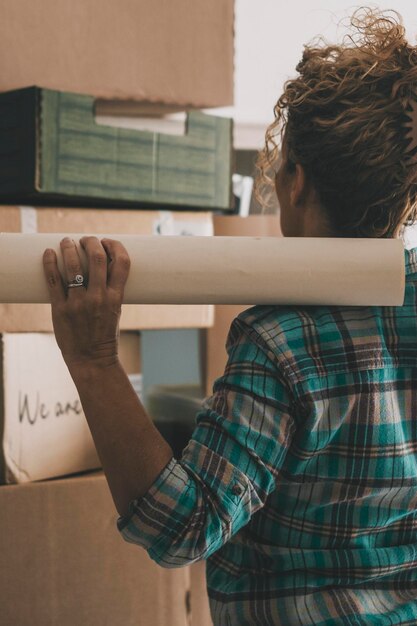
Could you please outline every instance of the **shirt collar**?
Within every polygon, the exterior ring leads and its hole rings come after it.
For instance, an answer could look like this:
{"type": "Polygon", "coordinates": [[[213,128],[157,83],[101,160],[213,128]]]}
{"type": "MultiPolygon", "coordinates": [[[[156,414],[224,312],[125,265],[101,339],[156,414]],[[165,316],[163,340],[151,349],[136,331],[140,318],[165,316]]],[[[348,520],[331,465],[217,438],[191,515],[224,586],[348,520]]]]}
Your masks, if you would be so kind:
{"type": "Polygon", "coordinates": [[[404,249],[405,257],[405,268],[406,274],[410,274],[417,273],[417,247],[410,249],[404,249]]]}

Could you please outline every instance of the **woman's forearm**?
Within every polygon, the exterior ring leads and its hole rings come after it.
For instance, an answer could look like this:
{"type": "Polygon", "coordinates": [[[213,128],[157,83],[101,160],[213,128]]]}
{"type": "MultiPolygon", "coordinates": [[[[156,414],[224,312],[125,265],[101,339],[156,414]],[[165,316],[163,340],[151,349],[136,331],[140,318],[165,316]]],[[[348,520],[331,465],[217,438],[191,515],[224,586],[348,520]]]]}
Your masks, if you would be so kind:
{"type": "Polygon", "coordinates": [[[121,516],[127,513],[129,503],[146,492],[172,457],[172,450],[153,424],[131,385],[127,376],[119,362],[114,362],[107,365],[88,363],[69,369],[77,387],[82,405],[117,509],[121,516]]]}
{"type": "Polygon", "coordinates": [[[76,243],[66,236],[60,243],[65,271],[63,278],[59,272],[56,251],[47,248],[43,256],[44,271],[51,299],[53,324],[58,345],[78,390],[81,402],[117,509],[121,515],[127,514],[129,502],[143,495],[149,488],[172,457],[172,450],[151,422],[132,387],[117,357],[118,328],[125,285],[129,274],[130,262],[127,252],[119,241],[86,237],[79,240],[88,260],[88,282],[84,277],[81,259],[76,243]]]}

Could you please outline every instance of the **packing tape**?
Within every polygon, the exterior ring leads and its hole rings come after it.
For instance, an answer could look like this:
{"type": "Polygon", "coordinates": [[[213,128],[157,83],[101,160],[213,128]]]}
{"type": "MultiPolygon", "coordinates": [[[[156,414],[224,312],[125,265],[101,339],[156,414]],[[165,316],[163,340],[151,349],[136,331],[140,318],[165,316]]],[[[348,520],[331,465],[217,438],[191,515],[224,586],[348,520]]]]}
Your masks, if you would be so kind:
{"type": "Polygon", "coordinates": [[[28,234],[34,234],[38,232],[37,217],[37,212],[34,207],[24,206],[20,206],[19,209],[20,215],[21,233],[28,234]]]}
{"type": "Polygon", "coordinates": [[[153,235],[175,235],[175,230],[174,217],[172,211],[159,211],[158,216],[153,225],[153,235]]]}

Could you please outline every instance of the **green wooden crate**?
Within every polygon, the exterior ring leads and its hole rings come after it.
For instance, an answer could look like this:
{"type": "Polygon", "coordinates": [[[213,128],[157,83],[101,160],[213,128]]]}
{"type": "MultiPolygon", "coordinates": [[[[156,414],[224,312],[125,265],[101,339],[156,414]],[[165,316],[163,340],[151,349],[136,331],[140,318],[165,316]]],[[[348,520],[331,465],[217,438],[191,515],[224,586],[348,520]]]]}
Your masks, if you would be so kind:
{"type": "Polygon", "coordinates": [[[162,205],[198,209],[231,209],[231,186],[232,120],[192,111],[188,114],[186,135],[177,136],[103,126],[95,123],[93,97],[32,87],[0,94],[0,200],[22,199],[41,200],[83,201],[89,204],[153,206],[162,205]]]}

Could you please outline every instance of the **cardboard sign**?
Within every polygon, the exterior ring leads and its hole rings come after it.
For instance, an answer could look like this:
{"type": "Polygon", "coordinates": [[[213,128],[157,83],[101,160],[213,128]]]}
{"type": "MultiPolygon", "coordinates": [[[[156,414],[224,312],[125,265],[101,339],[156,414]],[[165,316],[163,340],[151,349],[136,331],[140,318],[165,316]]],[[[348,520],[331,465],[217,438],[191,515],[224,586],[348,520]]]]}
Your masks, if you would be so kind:
{"type": "MultiPolygon", "coordinates": [[[[21,483],[70,474],[101,467],[77,392],[53,335],[37,333],[17,333],[1,335],[1,354],[3,370],[3,411],[0,417],[0,431],[3,424],[3,457],[0,461],[0,483],[21,483]]],[[[127,333],[120,342],[120,358],[128,373],[133,374],[139,370],[139,334],[127,333]]]]}
{"type": "Polygon", "coordinates": [[[76,389],[52,334],[21,334],[6,334],[2,336],[2,352],[4,379],[4,407],[3,411],[4,433],[3,450],[4,454],[3,483],[26,482],[101,467],[76,389]]]}

